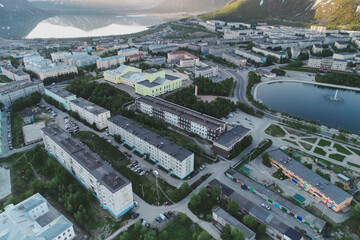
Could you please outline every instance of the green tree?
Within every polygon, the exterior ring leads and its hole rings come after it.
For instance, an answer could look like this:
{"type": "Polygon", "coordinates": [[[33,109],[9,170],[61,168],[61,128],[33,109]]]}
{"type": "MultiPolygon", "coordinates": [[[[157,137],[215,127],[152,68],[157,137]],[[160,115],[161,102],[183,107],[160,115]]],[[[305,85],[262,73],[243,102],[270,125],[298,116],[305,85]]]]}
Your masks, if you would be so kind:
{"type": "Polygon", "coordinates": [[[178,213],[177,216],[179,218],[179,222],[183,224],[186,223],[187,219],[188,219],[186,214],[184,213],[178,213]]]}
{"type": "Polygon", "coordinates": [[[255,218],[250,215],[245,215],[243,218],[243,220],[244,224],[248,226],[248,227],[252,229],[256,227],[258,223],[257,222],[255,218]]]}
{"type": "Polygon", "coordinates": [[[220,196],[221,192],[220,187],[217,185],[213,187],[211,193],[211,197],[212,195],[213,200],[217,200],[220,196]]]}
{"type": "Polygon", "coordinates": [[[271,162],[269,158],[269,157],[268,153],[263,153],[262,156],[262,163],[266,166],[270,168],[272,167],[271,162]]]}
{"type": "Polygon", "coordinates": [[[221,235],[222,240],[233,240],[232,237],[231,230],[232,230],[230,225],[228,224],[227,224],[223,227],[221,235]]]}
{"type": "Polygon", "coordinates": [[[360,219],[360,204],[356,204],[352,209],[352,218],[356,219],[360,219]]]}
{"type": "Polygon", "coordinates": [[[257,233],[259,233],[261,235],[265,234],[266,230],[266,225],[262,223],[258,226],[258,230],[257,233]]]}
{"type": "Polygon", "coordinates": [[[202,233],[201,231],[197,238],[197,240],[208,240],[212,239],[211,235],[207,232],[206,231],[202,231],[202,233]]]}
{"type": "Polygon", "coordinates": [[[244,232],[236,228],[232,228],[231,232],[232,240],[245,240],[245,236],[244,232]]]}
{"type": "Polygon", "coordinates": [[[145,234],[143,239],[146,240],[155,240],[157,239],[156,234],[156,232],[152,230],[150,231],[146,230],[147,232],[145,234]]]}
{"type": "Polygon", "coordinates": [[[181,192],[184,196],[188,194],[189,194],[190,190],[190,187],[188,183],[186,182],[184,182],[181,186],[181,192]]]}
{"type": "Polygon", "coordinates": [[[190,200],[190,202],[189,202],[192,207],[196,207],[200,205],[201,203],[201,198],[199,194],[196,194],[192,195],[192,196],[190,200]]]}
{"type": "Polygon", "coordinates": [[[237,215],[239,210],[240,210],[240,208],[237,202],[236,202],[232,200],[230,200],[227,204],[226,208],[229,213],[234,216],[236,216],[237,215]]]}
{"type": "Polygon", "coordinates": [[[159,240],[168,240],[169,238],[169,234],[167,230],[163,230],[159,235],[159,240]]]}

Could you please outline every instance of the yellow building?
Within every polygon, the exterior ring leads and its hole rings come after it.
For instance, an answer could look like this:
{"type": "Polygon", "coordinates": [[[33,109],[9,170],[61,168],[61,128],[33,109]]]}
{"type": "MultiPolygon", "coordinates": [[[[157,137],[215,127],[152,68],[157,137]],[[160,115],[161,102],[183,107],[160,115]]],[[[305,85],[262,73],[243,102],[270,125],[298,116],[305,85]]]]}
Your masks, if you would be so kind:
{"type": "Polygon", "coordinates": [[[166,93],[182,87],[182,81],[180,78],[170,75],[166,74],[164,78],[159,77],[157,78],[153,81],[146,80],[135,84],[135,91],[137,94],[145,96],[146,95],[155,97],[166,93]]]}
{"type": "Polygon", "coordinates": [[[154,69],[149,69],[144,72],[145,79],[151,81],[149,82],[153,82],[158,78],[165,78],[165,71],[163,70],[159,70],[161,71],[154,69]]]}
{"type": "Polygon", "coordinates": [[[130,72],[135,72],[140,73],[143,71],[140,69],[125,65],[123,65],[121,66],[115,70],[109,70],[104,72],[104,79],[107,81],[117,84],[119,84],[123,82],[123,78],[122,77],[126,74],[130,72]]]}

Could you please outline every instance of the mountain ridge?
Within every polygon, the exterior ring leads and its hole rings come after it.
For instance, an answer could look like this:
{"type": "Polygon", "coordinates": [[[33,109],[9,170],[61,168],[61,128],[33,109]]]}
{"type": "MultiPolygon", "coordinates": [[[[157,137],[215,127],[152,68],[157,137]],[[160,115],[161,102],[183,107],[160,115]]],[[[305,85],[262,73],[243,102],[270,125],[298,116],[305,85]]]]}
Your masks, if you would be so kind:
{"type": "Polygon", "coordinates": [[[346,25],[350,28],[358,29],[360,25],[360,0],[232,0],[227,5],[220,9],[206,14],[202,14],[200,17],[204,19],[213,19],[233,21],[257,21],[274,20],[318,24],[330,26],[335,25],[346,25]]]}

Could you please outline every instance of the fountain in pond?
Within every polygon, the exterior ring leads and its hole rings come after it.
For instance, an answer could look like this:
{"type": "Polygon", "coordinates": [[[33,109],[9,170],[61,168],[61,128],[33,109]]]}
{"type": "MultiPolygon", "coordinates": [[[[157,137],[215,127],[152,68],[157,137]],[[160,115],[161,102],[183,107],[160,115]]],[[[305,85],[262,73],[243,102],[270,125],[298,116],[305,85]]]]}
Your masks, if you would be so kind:
{"type": "Polygon", "coordinates": [[[330,100],[334,101],[341,102],[341,100],[342,99],[338,98],[338,91],[340,90],[336,90],[334,97],[331,97],[330,100]]]}

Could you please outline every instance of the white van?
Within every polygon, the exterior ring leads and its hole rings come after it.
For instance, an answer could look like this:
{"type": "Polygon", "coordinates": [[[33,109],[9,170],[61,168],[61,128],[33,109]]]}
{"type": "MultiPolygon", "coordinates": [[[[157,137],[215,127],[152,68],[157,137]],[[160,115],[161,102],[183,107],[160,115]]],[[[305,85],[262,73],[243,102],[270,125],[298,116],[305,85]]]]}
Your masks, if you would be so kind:
{"type": "Polygon", "coordinates": [[[162,220],[165,221],[166,219],[166,217],[162,214],[159,215],[162,220]]]}

